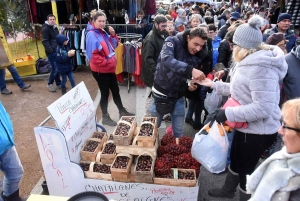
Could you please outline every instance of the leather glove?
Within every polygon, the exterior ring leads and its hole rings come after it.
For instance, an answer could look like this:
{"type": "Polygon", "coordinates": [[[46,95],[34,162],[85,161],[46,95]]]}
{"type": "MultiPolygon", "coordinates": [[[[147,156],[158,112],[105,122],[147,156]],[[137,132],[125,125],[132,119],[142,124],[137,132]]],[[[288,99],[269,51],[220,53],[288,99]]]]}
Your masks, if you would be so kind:
{"type": "Polygon", "coordinates": [[[209,125],[211,128],[215,120],[216,121],[219,123],[224,123],[227,119],[227,118],[225,114],[225,109],[216,109],[214,112],[209,115],[210,117],[210,125],[209,125]]]}

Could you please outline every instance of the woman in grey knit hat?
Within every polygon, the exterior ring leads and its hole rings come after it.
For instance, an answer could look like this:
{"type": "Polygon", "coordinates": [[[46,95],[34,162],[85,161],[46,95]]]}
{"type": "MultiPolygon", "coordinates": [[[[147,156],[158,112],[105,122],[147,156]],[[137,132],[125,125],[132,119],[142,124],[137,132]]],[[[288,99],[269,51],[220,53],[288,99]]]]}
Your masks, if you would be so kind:
{"type": "Polygon", "coordinates": [[[242,24],[237,28],[233,37],[233,60],[237,63],[229,74],[232,78],[230,83],[218,82],[213,82],[207,79],[199,84],[213,88],[220,94],[230,96],[242,105],[235,107],[228,107],[225,109],[218,109],[215,113],[215,120],[222,123],[227,120],[231,122],[248,122],[248,128],[236,128],[235,134],[233,139],[230,156],[231,158],[231,163],[229,167],[225,183],[220,189],[210,189],[209,195],[215,197],[222,197],[233,198],[237,187],[239,186],[240,200],[247,200],[251,197],[246,192],[246,175],[250,175],[255,169],[256,165],[264,151],[275,141],[280,124],[280,109],[278,105],[280,91],[278,81],[284,78],[287,71],[287,66],[283,52],[279,47],[262,44],[262,35],[260,28],[263,24],[263,19],[258,16],[254,16],[249,20],[247,24],[242,24]]]}

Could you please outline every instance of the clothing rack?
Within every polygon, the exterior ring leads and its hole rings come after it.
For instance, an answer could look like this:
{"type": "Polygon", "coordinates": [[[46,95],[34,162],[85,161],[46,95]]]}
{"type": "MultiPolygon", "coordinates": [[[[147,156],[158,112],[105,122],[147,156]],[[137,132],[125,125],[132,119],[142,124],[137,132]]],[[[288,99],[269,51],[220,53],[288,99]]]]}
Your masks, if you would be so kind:
{"type": "MultiPolygon", "coordinates": [[[[136,41],[137,42],[141,40],[142,38],[142,34],[126,33],[120,33],[119,35],[118,33],[118,38],[121,39],[126,40],[126,43],[135,39],[136,41]]],[[[128,73],[128,77],[127,84],[128,94],[130,91],[130,86],[131,78],[130,73],[128,73]]]]}

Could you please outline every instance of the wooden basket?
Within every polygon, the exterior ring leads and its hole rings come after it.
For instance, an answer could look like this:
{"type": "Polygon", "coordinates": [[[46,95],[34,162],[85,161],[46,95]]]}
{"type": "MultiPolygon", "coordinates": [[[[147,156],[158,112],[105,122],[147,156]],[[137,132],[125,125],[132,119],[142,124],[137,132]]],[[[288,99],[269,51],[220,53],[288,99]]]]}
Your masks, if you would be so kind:
{"type": "MultiPolygon", "coordinates": [[[[194,180],[189,180],[174,178],[175,179],[162,178],[158,178],[154,177],[154,184],[158,184],[162,185],[173,186],[192,187],[195,187],[196,185],[196,173],[194,169],[182,169],[172,168],[174,172],[175,171],[178,170],[186,172],[189,171],[189,172],[192,171],[194,175],[194,180]]],[[[175,173],[174,176],[175,178],[175,173]]]]}
{"type": "Polygon", "coordinates": [[[126,178],[115,178],[114,181],[121,182],[136,182],[136,176],[134,170],[135,165],[136,164],[132,163],[129,175],[128,174],[128,178],[124,179],[126,178]]]}
{"type": "Polygon", "coordinates": [[[87,161],[95,161],[97,153],[101,150],[103,145],[103,141],[99,139],[93,138],[92,140],[88,139],[85,143],[81,150],[81,156],[82,160],[87,161]],[[95,141],[99,143],[97,147],[94,151],[94,152],[83,151],[85,147],[88,143],[90,141],[95,141]]]}
{"type": "MultiPolygon", "coordinates": [[[[148,121],[150,120],[146,120],[150,118],[155,120],[155,123],[153,123],[156,129],[157,127],[157,117],[143,117],[142,122],[148,121]]],[[[151,123],[152,123],[152,122],[151,121],[151,123]]]]}
{"type": "Polygon", "coordinates": [[[93,132],[89,139],[93,139],[91,140],[97,139],[101,140],[103,143],[102,144],[107,141],[108,138],[106,132],[93,132]],[[96,134],[103,134],[103,135],[102,139],[94,137],[92,137],[96,134]]]}
{"type": "Polygon", "coordinates": [[[112,181],[112,179],[111,174],[100,173],[98,172],[94,172],[94,166],[95,164],[99,164],[103,165],[102,163],[96,162],[92,162],[91,161],[89,170],[86,174],[87,179],[88,178],[95,179],[102,179],[110,181],[112,181]]]}
{"type": "Polygon", "coordinates": [[[139,147],[154,147],[155,143],[155,141],[157,134],[157,129],[153,123],[149,121],[146,121],[142,122],[138,133],[136,137],[137,139],[137,143],[139,147]],[[153,129],[152,136],[140,136],[139,133],[140,135],[140,130],[144,124],[149,124],[153,126],[153,129]]]}
{"type": "Polygon", "coordinates": [[[154,156],[158,155],[157,154],[158,142],[158,138],[156,138],[155,143],[156,144],[152,147],[142,147],[138,146],[137,141],[137,136],[136,136],[133,141],[132,145],[128,146],[116,146],[116,152],[119,153],[125,153],[133,155],[138,156],[145,152],[145,151],[149,152],[154,156]]]}
{"type": "Polygon", "coordinates": [[[154,171],[155,157],[150,153],[146,151],[137,157],[136,165],[135,165],[134,169],[136,182],[145,183],[153,183],[154,171]],[[152,159],[152,163],[150,171],[138,171],[136,170],[137,166],[140,156],[144,156],[142,155],[150,156],[152,159]]]}
{"type": "Polygon", "coordinates": [[[124,179],[122,180],[124,180],[129,178],[130,170],[131,172],[131,167],[133,162],[133,158],[132,155],[124,153],[121,153],[117,155],[113,163],[112,164],[111,169],[111,173],[112,179],[115,181],[124,179]],[[124,156],[129,157],[129,161],[127,165],[126,169],[123,169],[113,168],[113,164],[114,164],[116,160],[119,156],[124,156]]]}
{"type": "Polygon", "coordinates": [[[83,169],[85,177],[88,178],[89,178],[89,175],[90,171],[89,173],[90,165],[92,162],[88,161],[80,161],[78,164],[81,166],[80,164],[88,164],[88,166],[89,166],[87,171],[86,171],[81,167],[83,169]]]}
{"type": "Polygon", "coordinates": [[[113,138],[116,145],[130,145],[132,142],[133,135],[135,128],[128,122],[121,120],[120,120],[117,125],[113,133],[113,138]],[[115,133],[120,123],[123,123],[130,126],[130,128],[128,132],[128,135],[126,136],[115,135],[115,133]]]}
{"type": "Polygon", "coordinates": [[[101,153],[104,151],[106,144],[113,143],[115,142],[110,140],[106,142],[103,146],[102,152],[100,152],[98,153],[96,157],[96,161],[99,162],[101,161],[101,163],[106,164],[112,164],[115,159],[116,155],[117,155],[116,152],[116,151],[112,154],[105,154],[101,153]]]}
{"type": "Polygon", "coordinates": [[[122,116],[120,119],[120,121],[125,121],[124,118],[134,118],[134,121],[132,123],[128,122],[130,124],[131,124],[134,129],[133,130],[137,127],[136,117],[134,116],[122,116]]]}

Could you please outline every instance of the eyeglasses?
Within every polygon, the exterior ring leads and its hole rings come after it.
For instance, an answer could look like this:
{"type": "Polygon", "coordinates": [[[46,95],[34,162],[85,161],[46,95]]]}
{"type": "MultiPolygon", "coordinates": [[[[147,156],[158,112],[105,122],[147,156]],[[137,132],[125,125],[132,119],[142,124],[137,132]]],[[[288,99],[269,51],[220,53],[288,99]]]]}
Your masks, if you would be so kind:
{"type": "Polygon", "coordinates": [[[300,132],[300,129],[290,127],[286,126],[284,121],[281,121],[281,125],[283,129],[283,132],[285,132],[285,129],[294,130],[292,131],[300,132]]]}

